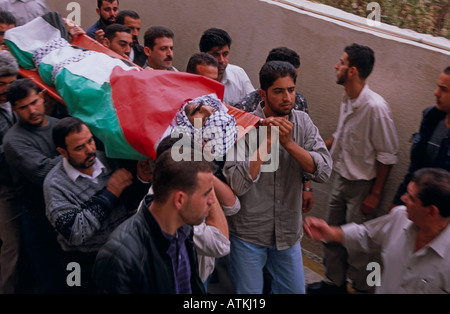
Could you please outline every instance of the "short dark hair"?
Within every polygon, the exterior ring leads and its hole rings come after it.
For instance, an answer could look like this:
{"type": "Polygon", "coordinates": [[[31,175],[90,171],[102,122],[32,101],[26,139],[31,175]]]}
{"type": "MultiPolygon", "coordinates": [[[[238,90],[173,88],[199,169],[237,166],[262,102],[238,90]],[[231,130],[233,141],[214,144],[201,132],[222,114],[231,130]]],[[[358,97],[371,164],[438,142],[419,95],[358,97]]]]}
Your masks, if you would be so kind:
{"type": "Polygon", "coordinates": [[[445,218],[450,216],[450,172],[444,169],[438,168],[422,168],[415,171],[411,180],[418,188],[418,197],[421,201],[423,206],[435,205],[438,208],[441,216],[445,218]]]}
{"type": "Polygon", "coordinates": [[[5,77],[9,76],[18,75],[19,71],[19,67],[17,62],[15,58],[7,51],[0,50],[0,77],[5,77]]]}
{"type": "Polygon", "coordinates": [[[217,28],[210,28],[205,31],[201,37],[199,44],[199,48],[201,52],[206,52],[210,51],[214,47],[222,47],[228,45],[228,47],[231,47],[232,40],[229,34],[225,30],[217,28]]]}
{"type": "Polygon", "coordinates": [[[180,190],[191,195],[197,187],[197,176],[199,172],[213,172],[213,168],[212,163],[205,160],[197,161],[192,160],[188,161],[184,160],[176,161],[172,158],[172,154],[171,149],[166,149],[156,160],[152,178],[152,185],[154,193],[154,201],[160,204],[166,202],[169,196],[172,191],[180,190]]]}
{"type": "Polygon", "coordinates": [[[65,139],[69,134],[73,132],[77,133],[81,132],[83,125],[86,125],[82,120],[76,117],[65,117],[58,121],[53,128],[52,133],[54,142],[56,147],[59,147],[65,149],[67,148],[65,139]]]}
{"type": "Polygon", "coordinates": [[[132,10],[121,10],[116,17],[115,23],[121,24],[123,25],[126,17],[129,17],[133,19],[140,19],[140,17],[138,13],[132,10]]]}
{"type": "MultiPolygon", "coordinates": [[[[100,9],[102,5],[103,2],[107,2],[112,3],[115,1],[116,1],[116,0],[97,0],[97,7],[100,9]]],[[[118,6],[119,4],[119,0],[117,0],[118,6]]]]}
{"type": "Polygon", "coordinates": [[[269,87],[273,85],[276,80],[283,77],[290,76],[296,84],[296,70],[292,64],[288,62],[284,61],[269,61],[264,64],[261,69],[259,73],[260,87],[263,90],[267,91],[269,87]]]}
{"type": "Polygon", "coordinates": [[[13,14],[8,11],[5,11],[0,9],[0,24],[12,25],[16,25],[16,19],[13,14]]]}
{"type": "Polygon", "coordinates": [[[445,74],[450,75],[450,66],[446,67],[443,71],[445,74]]]}
{"type": "Polygon", "coordinates": [[[186,72],[190,73],[197,74],[197,65],[200,65],[213,66],[218,68],[219,64],[217,60],[212,55],[202,52],[200,53],[194,53],[190,58],[187,65],[186,72]]]}
{"type": "Polygon", "coordinates": [[[104,35],[108,40],[112,41],[113,38],[116,37],[116,33],[121,32],[125,32],[131,34],[131,31],[129,27],[116,23],[115,23],[108,25],[105,29],[105,35],[104,35]]]}
{"type": "Polygon", "coordinates": [[[370,47],[357,44],[353,43],[352,45],[347,46],[344,50],[348,56],[349,67],[353,66],[357,68],[361,79],[366,79],[371,73],[373,69],[375,61],[374,52],[370,47]]]}
{"type": "Polygon", "coordinates": [[[6,96],[8,101],[10,102],[11,106],[15,106],[16,105],[16,101],[23,99],[30,95],[30,94],[33,89],[37,93],[41,92],[40,91],[37,85],[31,80],[27,78],[22,78],[14,81],[10,84],[6,92],[6,96]]]}
{"type": "Polygon", "coordinates": [[[153,49],[155,42],[156,38],[166,37],[174,39],[174,35],[173,31],[168,28],[164,26],[154,26],[152,27],[151,27],[145,32],[144,37],[144,46],[153,49]]]}
{"type": "Polygon", "coordinates": [[[285,61],[291,63],[295,68],[299,68],[301,63],[300,62],[300,57],[297,52],[293,50],[286,47],[276,47],[271,50],[268,55],[266,59],[266,62],[273,61],[285,61]]]}

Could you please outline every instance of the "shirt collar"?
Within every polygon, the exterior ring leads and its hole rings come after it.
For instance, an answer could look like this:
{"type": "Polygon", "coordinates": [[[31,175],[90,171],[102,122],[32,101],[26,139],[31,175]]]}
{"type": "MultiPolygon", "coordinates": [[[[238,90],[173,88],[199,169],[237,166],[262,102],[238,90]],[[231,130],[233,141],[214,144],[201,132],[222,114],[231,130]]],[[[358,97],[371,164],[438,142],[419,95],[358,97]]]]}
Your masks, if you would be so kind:
{"type": "MultiPolygon", "coordinates": [[[[440,234],[423,248],[417,252],[419,252],[426,248],[427,249],[433,249],[437,254],[443,258],[447,255],[450,249],[448,245],[448,240],[450,237],[450,223],[440,234]]],[[[408,224],[403,228],[412,242],[414,244],[416,240],[417,226],[413,222],[408,219],[408,224]]],[[[425,252],[427,251],[422,251],[425,252]]],[[[424,254],[426,253],[421,253],[424,254]]]]}
{"type": "Polygon", "coordinates": [[[67,174],[72,181],[76,182],[77,178],[81,176],[90,180],[96,180],[98,176],[102,173],[105,168],[105,167],[101,161],[97,158],[96,158],[93,166],[94,168],[92,176],[87,175],[74,168],[68,161],[66,158],[63,158],[63,166],[67,174]]]}

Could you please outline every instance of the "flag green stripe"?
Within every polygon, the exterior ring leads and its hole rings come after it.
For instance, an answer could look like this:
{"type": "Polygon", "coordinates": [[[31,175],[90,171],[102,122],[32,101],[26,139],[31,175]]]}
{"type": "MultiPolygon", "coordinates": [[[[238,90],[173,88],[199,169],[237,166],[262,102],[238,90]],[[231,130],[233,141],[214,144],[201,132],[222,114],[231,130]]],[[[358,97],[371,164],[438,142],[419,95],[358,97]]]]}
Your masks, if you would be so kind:
{"type": "Polygon", "coordinates": [[[79,118],[85,122],[96,137],[98,137],[105,145],[105,151],[107,156],[113,158],[119,158],[137,160],[144,160],[149,158],[141,154],[130,145],[125,137],[117,116],[111,97],[111,85],[107,82],[101,85],[86,78],[72,73],[68,70],[64,68],[56,77],[56,87],[61,96],[65,101],[71,115],[79,118]]]}
{"type": "Polygon", "coordinates": [[[35,65],[33,61],[33,54],[27,51],[25,51],[19,48],[14,42],[9,40],[5,38],[5,43],[8,49],[11,53],[16,59],[19,65],[24,69],[31,70],[35,68],[35,65]]]}

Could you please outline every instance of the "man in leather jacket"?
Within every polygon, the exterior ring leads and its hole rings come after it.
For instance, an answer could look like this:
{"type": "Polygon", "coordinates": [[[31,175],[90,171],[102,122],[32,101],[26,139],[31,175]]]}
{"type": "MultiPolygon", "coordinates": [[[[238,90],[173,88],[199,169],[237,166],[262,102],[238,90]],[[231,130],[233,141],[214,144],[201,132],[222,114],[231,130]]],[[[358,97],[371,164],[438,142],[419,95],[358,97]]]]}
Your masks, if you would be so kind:
{"type": "Polygon", "coordinates": [[[154,194],[146,196],[140,206],[137,213],[119,226],[111,235],[109,239],[99,252],[93,269],[94,283],[98,293],[125,293],[178,294],[205,293],[204,288],[198,274],[198,266],[197,257],[193,244],[193,230],[192,225],[200,224],[207,215],[214,201],[212,164],[205,161],[189,161],[183,160],[175,162],[170,149],[157,158],[152,180],[154,194]]]}

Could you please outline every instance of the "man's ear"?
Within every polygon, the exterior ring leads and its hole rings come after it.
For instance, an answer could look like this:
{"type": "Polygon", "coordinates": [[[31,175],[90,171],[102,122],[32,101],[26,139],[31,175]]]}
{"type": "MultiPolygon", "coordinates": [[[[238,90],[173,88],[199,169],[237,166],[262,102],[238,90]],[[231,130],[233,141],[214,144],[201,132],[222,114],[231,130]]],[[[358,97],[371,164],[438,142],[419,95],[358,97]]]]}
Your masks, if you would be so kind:
{"type": "Polygon", "coordinates": [[[174,205],[177,209],[177,210],[181,209],[184,205],[184,204],[187,199],[187,194],[182,191],[178,191],[174,193],[174,196],[173,201],[174,205]]]}
{"type": "Polygon", "coordinates": [[[96,11],[96,12],[100,18],[100,10],[97,6],[96,11]]]}
{"type": "Polygon", "coordinates": [[[104,36],[103,41],[102,43],[105,47],[110,48],[110,42],[108,38],[106,37],[105,38],[104,36]]]}
{"type": "Polygon", "coordinates": [[[266,91],[264,91],[264,90],[260,88],[258,91],[259,94],[264,101],[265,103],[266,101],[266,91]]]}
{"type": "Polygon", "coordinates": [[[147,57],[149,57],[151,54],[151,49],[149,47],[145,46],[144,48],[144,52],[147,57]]]}
{"type": "Polygon", "coordinates": [[[64,149],[60,147],[57,147],[56,149],[63,157],[67,159],[68,157],[68,155],[67,150],[64,149]]]}

